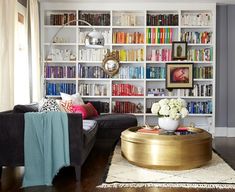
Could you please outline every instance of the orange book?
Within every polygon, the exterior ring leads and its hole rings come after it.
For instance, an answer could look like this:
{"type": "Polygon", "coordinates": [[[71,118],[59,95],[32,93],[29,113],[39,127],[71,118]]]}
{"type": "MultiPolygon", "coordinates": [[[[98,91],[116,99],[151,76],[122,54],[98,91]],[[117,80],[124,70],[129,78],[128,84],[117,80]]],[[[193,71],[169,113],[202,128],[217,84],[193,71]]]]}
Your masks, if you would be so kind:
{"type": "Polygon", "coordinates": [[[160,130],[161,129],[151,129],[141,128],[140,130],[139,128],[137,132],[146,133],[159,134],[160,130]]]}

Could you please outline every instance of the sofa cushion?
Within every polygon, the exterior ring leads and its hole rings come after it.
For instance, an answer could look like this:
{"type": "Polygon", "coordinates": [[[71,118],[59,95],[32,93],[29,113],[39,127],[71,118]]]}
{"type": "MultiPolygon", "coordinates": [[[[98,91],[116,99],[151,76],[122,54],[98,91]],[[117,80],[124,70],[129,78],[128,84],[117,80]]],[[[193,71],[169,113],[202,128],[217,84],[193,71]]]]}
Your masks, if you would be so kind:
{"type": "Polygon", "coordinates": [[[137,126],[137,117],[131,114],[104,114],[97,117],[92,118],[92,119],[97,121],[98,125],[98,129],[97,138],[102,139],[109,139],[118,140],[120,136],[121,132],[130,127],[137,126]]]}
{"type": "Polygon", "coordinates": [[[55,111],[60,111],[60,109],[58,105],[55,100],[56,99],[44,99],[44,100],[41,106],[39,106],[39,112],[55,111]]]}
{"type": "Polygon", "coordinates": [[[84,140],[84,144],[85,146],[91,142],[93,139],[94,141],[97,131],[98,125],[96,121],[94,120],[83,120],[83,126],[84,140]]]}
{"type": "Polygon", "coordinates": [[[67,100],[65,101],[70,100],[72,100],[72,104],[76,105],[80,105],[84,104],[84,103],[79,93],[74,94],[72,95],[68,95],[70,94],[60,92],[60,93],[62,100],[67,100]]]}
{"type": "Polygon", "coordinates": [[[19,113],[34,112],[38,112],[38,103],[31,103],[33,104],[23,105],[15,105],[13,109],[14,114],[15,113],[19,113]]]}
{"type": "Polygon", "coordinates": [[[77,113],[81,113],[83,118],[84,119],[92,117],[94,117],[98,116],[98,113],[94,107],[91,103],[86,103],[88,104],[80,105],[72,105],[72,112],[77,113]]]}

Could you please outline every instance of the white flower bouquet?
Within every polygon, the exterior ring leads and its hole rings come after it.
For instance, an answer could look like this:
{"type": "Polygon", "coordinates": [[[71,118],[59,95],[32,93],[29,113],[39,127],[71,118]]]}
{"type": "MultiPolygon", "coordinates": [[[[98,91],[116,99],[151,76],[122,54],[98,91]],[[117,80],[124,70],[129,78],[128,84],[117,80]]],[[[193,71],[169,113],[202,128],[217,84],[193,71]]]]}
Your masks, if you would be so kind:
{"type": "Polygon", "coordinates": [[[155,114],[160,117],[169,117],[174,120],[177,120],[181,118],[185,118],[188,114],[188,111],[186,107],[186,103],[185,100],[179,98],[177,99],[163,99],[158,102],[154,103],[151,108],[151,112],[154,114],[155,114]]]}

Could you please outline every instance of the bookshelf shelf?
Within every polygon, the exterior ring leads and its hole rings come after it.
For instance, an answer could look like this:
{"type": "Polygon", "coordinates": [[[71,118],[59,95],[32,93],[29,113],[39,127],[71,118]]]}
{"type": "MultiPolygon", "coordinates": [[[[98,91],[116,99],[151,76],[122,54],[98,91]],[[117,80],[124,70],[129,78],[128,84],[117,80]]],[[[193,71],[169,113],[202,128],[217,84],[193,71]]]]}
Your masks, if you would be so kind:
{"type": "Polygon", "coordinates": [[[157,120],[156,116],[148,112],[154,102],[158,101],[165,98],[171,99],[180,97],[186,100],[188,107],[193,108],[200,106],[203,108],[208,108],[209,113],[190,113],[189,117],[183,120],[192,122],[214,133],[215,123],[215,112],[216,46],[216,4],[212,3],[200,4],[196,2],[192,8],[190,3],[173,4],[167,3],[140,3],[123,5],[119,4],[106,3],[103,7],[97,7],[95,2],[89,4],[76,2],[62,3],[42,2],[40,7],[41,19],[41,54],[44,75],[43,80],[43,84],[44,96],[51,98],[60,96],[47,91],[48,87],[58,88],[58,84],[64,87],[70,87],[70,94],[83,91],[82,98],[86,101],[100,101],[109,103],[108,113],[117,112],[112,110],[119,105],[129,105],[135,110],[127,112],[136,115],[139,125],[150,124],[156,124],[157,120]],[[61,60],[57,59],[51,60],[47,60],[50,49],[50,40],[62,25],[58,25],[58,21],[63,23],[59,16],[64,14],[69,15],[76,19],[84,19],[91,23],[96,30],[105,34],[105,46],[99,54],[94,57],[96,50],[88,50],[85,46],[83,38],[88,31],[92,30],[92,28],[79,22],[66,26],[60,32],[58,36],[63,40],[52,44],[56,49],[62,52],[70,49],[73,55],[72,60],[61,60]],[[173,89],[170,93],[166,88],[166,75],[165,66],[169,63],[181,64],[188,63],[193,63],[194,70],[194,87],[192,90],[184,89],[173,89]],[[109,48],[110,51],[117,51],[124,54],[120,56],[120,66],[118,74],[110,77],[102,71],[102,61],[109,48]],[[183,37],[188,40],[188,60],[172,60],[171,55],[173,41],[182,41],[183,37]],[[69,70],[72,74],[71,78],[47,78],[50,77],[59,77],[52,74],[47,75],[46,71],[47,67],[56,67],[66,69],[63,74],[69,70]],[[122,93],[115,94],[115,86],[121,89],[133,89],[137,92],[143,94],[143,96],[115,96],[122,93]],[[137,113],[136,105],[141,105],[142,109],[142,113],[137,113]],[[207,35],[206,39],[200,38],[203,35],[207,35]],[[154,74],[150,76],[150,68],[154,74]],[[100,19],[94,21],[95,16],[100,19]],[[196,95],[208,95],[206,96],[194,96],[196,95]],[[209,56],[206,54],[209,49],[209,56]],[[199,51],[200,56],[197,55],[199,51]]]}
{"type": "Polygon", "coordinates": [[[78,44],[74,43],[51,43],[53,44],[49,43],[44,43],[45,46],[75,46],[78,44]]]}
{"type": "Polygon", "coordinates": [[[52,63],[65,64],[63,63],[67,64],[65,63],[70,64],[76,64],[76,61],[43,61],[43,63],[52,63]]]}
{"type": "Polygon", "coordinates": [[[187,28],[198,29],[213,29],[213,26],[180,26],[180,28],[184,28],[189,29],[187,28]]]}

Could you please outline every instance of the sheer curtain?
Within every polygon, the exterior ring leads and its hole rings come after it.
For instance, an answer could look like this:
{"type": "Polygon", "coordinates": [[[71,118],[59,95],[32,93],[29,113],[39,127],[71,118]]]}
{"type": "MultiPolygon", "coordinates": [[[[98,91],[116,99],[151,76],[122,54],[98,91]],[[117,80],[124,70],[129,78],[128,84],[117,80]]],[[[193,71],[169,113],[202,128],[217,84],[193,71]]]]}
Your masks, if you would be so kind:
{"type": "Polygon", "coordinates": [[[38,0],[28,0],[28,5],[29,31],[28,29],[29,37],[29,64],[31,68],[31,77],[30,75],[31,83],[31,93],[30,97],[31,102],[35,102],[39,101],[41,96],[40,69],[40,56],[39,27],[39,11],[38,0]]]}
{"type": "Polygon", "coordinates": [[[0,3],[0,58],[0,111],[7,110],[11,109],[13,107],[14,103],[14,74],[15,52],[15,38],[16,16],[16,0],[1,0],[0,3]]]}

